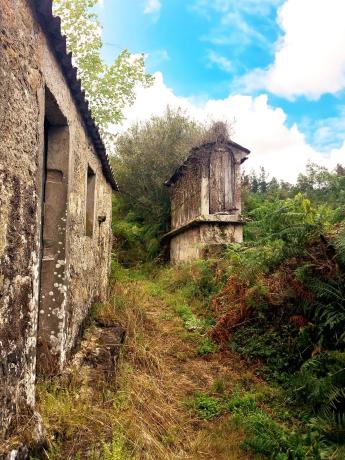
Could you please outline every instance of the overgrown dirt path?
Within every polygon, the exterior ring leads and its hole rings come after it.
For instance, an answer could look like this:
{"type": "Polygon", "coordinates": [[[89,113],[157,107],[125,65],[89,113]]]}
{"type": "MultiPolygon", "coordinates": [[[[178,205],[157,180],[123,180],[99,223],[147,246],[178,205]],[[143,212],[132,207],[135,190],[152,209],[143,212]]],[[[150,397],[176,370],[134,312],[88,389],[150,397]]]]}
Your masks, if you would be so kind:
{"type": "MultiPolygon", "coordinates": [[[[254,458],[239,447],[245,436],[232,422],[229,414],[222,410],[217,398],[230,393],[236,385],[255,381],[254,374],[236,354],[220,352],[210,344],[197,317],[186,302],[183,291],[170,292],[164,289],[159,282],[143,279],[126,278],[114,282],[109,303],[96,309],[93,320],[96,325],[109,326],[119,321],[126,330],[126,339],[115,377],[99,368],[90,370],[90,364],[86,362],[79,367],[70,369],[58,384],[42,383],[40,389],[41,408],[50,434],[51,444],[47,455],[49,459],[102,459],[106,460],[139,459],[198,459],[237,460],[254,458]]],[[[83,346],[93,343],[95,332],[99,329],[94,325],[87,330],[83,346]]]]}
{"type": "MultiPolygon", "coordinates": [[[[216,416],[210,420],[203,420],[193,409],[195,395],[206,392],[227,392],[250,375],[247,367],[238,356],[232,353],[221,353],[216,351],[203,355],[197,354],[198,333],[193,329],[193,325],[188,326],[173,306],[166,301],[174,297],[161,291],[155,292],[156,284],[139,283],[138,287],[151,293],[141,303],[144,316],[147,345],[151,350],[153,360],[157,365],[156,371],[150,376],[154,382],[151,402],[147,394],[147,402],[151,411],[152,423],[161,420],[156,427],[156,435],[161,444],[161,458],[220,459],[247,459],[252,458],[240,449],[240,444],[244,437],[242,433],[233,427],[227,415],[216,416]]],[[[160,458],[153,453],[151,458],[160,458]]]]}

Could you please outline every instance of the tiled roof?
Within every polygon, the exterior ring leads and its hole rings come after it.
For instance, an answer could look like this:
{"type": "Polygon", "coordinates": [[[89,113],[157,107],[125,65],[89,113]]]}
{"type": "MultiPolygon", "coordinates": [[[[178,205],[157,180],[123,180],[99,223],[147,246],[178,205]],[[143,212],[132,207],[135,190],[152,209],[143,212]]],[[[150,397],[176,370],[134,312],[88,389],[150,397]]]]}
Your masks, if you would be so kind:
{"type": "MultiPolygon", "coordinates": [[[[168,188],[169,187],[176,183],[179,178],[183,175],[187,165],[192,159],[196,157],[197,153],[204,148],[212,148],[217,142],[210,142],[194,148],[189,152],[189,154],[183,163],[176,170],[169,180],[166,181],[165,184],[168,188]]],[[[230,148],[232,147],[239,150],[240,150],[246,154],[250,154],[250,150],[232,141],[229,140],[224,143],[230,148]]],[[[248,158],[243,158],[242,162],[246,160],[248,158]]]]}
{"type": "Polygon", "coordinates": [[[104,175],[107,180],[114,190],[118,192],[118,187],[113,173],[105,147],[100,135],[99,129],[92,117],[88,102],[85,96],[85,91],[82,90],[81,82],[77,75],[77,70],[72,63],[72,54],[67,51],[66,42],[66,37],[62,35],[60,18],[53,15],[52,6],[52,0],[30,0],[31,5],[36,13],[39,22],[53,49],[74,99],[76,105],[82,117],[88,134],[94,146],[97,155],[101,162],[104,175]]]}

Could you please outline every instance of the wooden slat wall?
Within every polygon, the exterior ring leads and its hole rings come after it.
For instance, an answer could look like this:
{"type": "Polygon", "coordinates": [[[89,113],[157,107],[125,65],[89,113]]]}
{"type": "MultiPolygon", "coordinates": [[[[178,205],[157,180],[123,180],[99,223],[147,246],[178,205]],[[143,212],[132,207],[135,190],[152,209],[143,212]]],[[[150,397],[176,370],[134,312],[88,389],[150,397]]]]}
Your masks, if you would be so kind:
{"type": "Polygon", "coordinates": [[[222,212],[234,212],[236,207],[235,199],[236,195],[236,167],[234,157],[231,151],[226,148],[217,148],[211,152],[206,150],[201,156],[190,162],[176,183],[172,188],[171,194],[171,229],[174,230],[181,227],[195,218],[203,214],[214,214],[222,212]]]}
{"type": "Polygon", "coordinates": [[[174,229],[178,228],[200,215],[201,211],[201,165],[196,162],[188,166],[188,168],[178,181],[172,191],[172,199],[171,203],[172,209],[172,217],[171,228],[174,229]]]}
{"type": "Polygon", "coordinates": [[[234,190],[235,186],[234,173],[234,166],[233,155],[228,151],[224,149],[217,149],[211,153],[210,160],[210,214],[214,214],[220,212],[230,212],[234,207],[234,190]]]}

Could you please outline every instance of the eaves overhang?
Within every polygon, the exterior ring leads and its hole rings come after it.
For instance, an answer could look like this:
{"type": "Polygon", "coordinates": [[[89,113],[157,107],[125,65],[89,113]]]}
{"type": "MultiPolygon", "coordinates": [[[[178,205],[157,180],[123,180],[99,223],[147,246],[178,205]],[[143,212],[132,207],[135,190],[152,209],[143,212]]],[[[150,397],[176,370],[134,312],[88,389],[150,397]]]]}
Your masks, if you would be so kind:
{"type": "Polygon", "coordinates": [[[72,53],[67,51],[66,37],[62,35],[61,26],[61,19],[53,15],[52,0],[29,0],[32,8],[42,29],[46,36],[54,52],[61,69],[79,112],[82,118],[88,135],[94,147],[97,156],[101,162],[103,174],[114,191],[118,191],[118,187],[109,159],[106,149],[101,137],[99,129],[92,116],[87,99],[86,100],[85,92],[82,88],[81,80],[77,76],[77,68],[73,66],[72,59],[72,53]]]}

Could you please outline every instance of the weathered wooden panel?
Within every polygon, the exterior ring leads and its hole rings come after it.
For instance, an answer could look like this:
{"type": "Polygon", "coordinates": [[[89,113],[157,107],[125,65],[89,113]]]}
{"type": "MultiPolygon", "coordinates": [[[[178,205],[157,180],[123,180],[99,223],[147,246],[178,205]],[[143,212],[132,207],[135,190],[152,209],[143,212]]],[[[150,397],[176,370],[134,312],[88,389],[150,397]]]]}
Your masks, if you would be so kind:
{"type": "Polygon", "coordinates": [[[210,195],[210,213],[213,214],[224,211],[225,205],[224,194],[225,190],[224,169],[225,155],[226,157],[227,153],[221,150],[217,149],[211,153],[210,160],[210,179],[209,183],[210,189],[209,191],[210,195]]]}
{"type": "Polygon", "coordinates": [[[179,180],[173,188],[172,193],[172,203],[171,201],[172,209],[172,229],[177,229],[201,214],[201,165],[197,162],[193,162],[187,169],[184,175],[179,180]]]}
{"type": "Polygon", "coordinates": [[[232,212],[236,206],[235,205],[235,192],[236,188],[235,177],[235,164],[233,155],[231,152],[227,152],[225,164],[225,199],[224,197],[225,205],[225,212],[232,212]]]}
{"type": "Polygon", "coordinates": [[[220,212],[230,212],[234,207],[234,190],[235,186],[234,181],[234,165],[232,153],[224,149],[217,149],[211,153],[210,160],[210,179],[209,183],[210,191],[210,214],[214,214],[220,212]]]}

